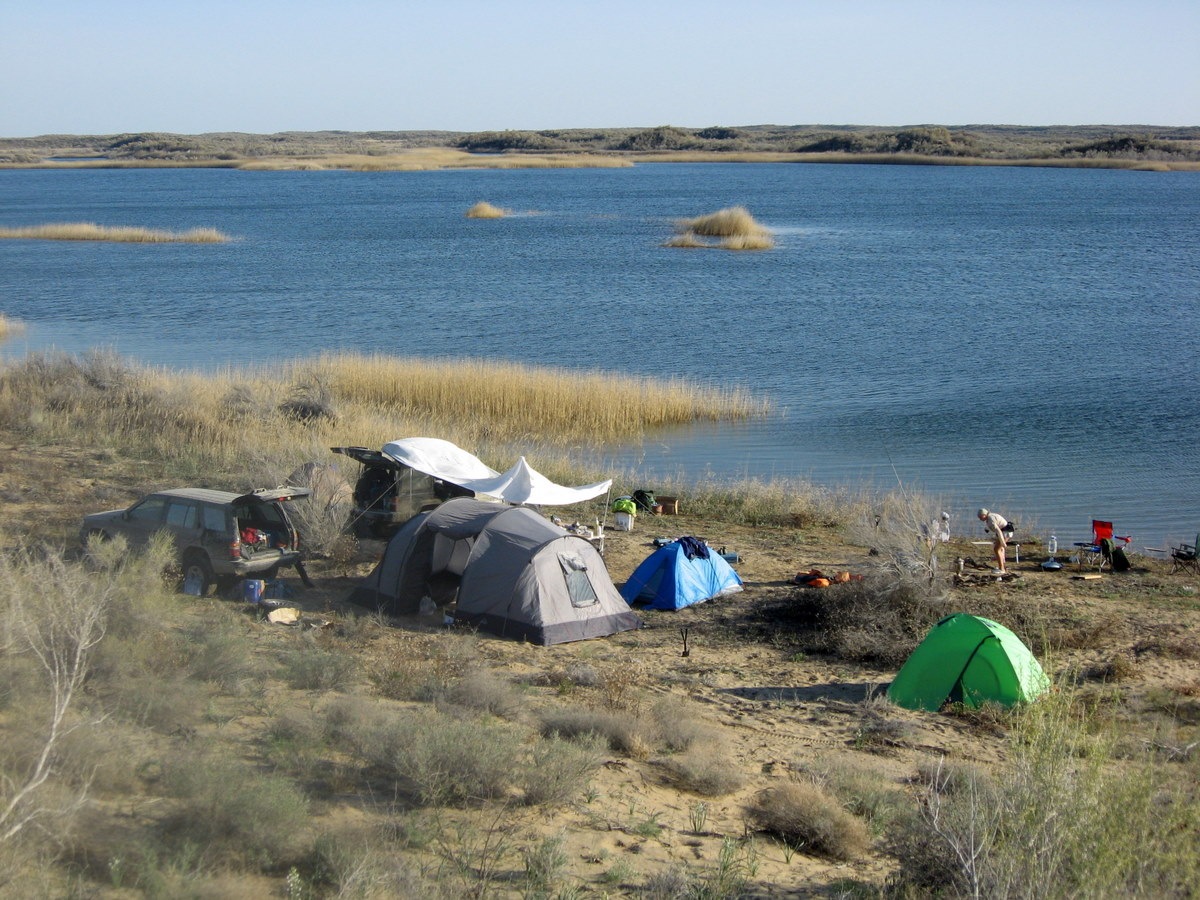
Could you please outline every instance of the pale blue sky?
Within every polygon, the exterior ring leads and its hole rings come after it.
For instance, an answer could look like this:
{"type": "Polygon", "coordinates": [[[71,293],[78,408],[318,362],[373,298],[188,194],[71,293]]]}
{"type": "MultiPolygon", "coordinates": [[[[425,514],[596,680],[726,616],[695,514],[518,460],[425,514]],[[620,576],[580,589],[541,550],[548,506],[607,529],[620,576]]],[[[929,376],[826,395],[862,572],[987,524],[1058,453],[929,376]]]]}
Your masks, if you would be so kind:
{"type": "Polygon", "coordinates": [[[215,0],[0,0],[0,137],[63,133],[442,129],[457,131],[671,125],[685,126],[776,124],[1200,124],[1200,0],[1071,1],[1061,0],[863,0],[603,0],[597,3],[562,0],[215,0]]]}

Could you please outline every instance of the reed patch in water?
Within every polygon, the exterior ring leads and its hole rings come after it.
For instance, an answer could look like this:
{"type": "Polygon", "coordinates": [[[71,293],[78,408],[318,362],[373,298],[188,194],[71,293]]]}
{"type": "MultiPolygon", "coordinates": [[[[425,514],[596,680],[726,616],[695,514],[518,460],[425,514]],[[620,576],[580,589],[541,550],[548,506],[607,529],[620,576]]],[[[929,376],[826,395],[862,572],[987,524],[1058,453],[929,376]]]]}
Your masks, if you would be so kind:
{"type": "Polygon", "coordinates": [[[58,223],[10,228],[0,228],[0,238],[70,241],[96,241],[146,243],[222,243],[231,240],[228,236],[213,228],[197,228],[182,232],[178,232],[127,226],[103,226],[93,223],[82,222],[78,223],[58,223]]]}
{"type": "Polygon", "coordinates": [[[511,215],[511,211],[504,208],[498,207],[486,201],[480,201],[473,205],[466,213],[466,218],[483,219],[496,219],[505,217],[511,215]]]}
{"type": "Polygon", "coordinates": [[[774,240],[770,230],[758,223],[743,206],[725,208],[712,213],[681,221],[676,224],[677,235],[665,244],[670,247],[701,248],[716,248],[734,250],[763,250],[774,248],[774,240]]]}

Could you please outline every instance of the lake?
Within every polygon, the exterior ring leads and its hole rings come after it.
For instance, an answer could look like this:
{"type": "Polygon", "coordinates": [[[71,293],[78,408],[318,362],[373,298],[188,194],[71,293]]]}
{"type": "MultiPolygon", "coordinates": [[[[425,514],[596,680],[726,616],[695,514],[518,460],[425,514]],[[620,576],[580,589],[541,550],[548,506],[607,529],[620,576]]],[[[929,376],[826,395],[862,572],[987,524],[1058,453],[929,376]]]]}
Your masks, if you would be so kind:
{"type": "Polygon", "coordinates": [[[775,402],[771,421],[666,434],[607,454],[615,466],[635,466],[650,487],[656,476],[806,478],[828,485],[906,486],[939,495],[960,530],[978,533],[973,510],[983,504],[1064,543],[1088,537],[1092,518],[1109,519],[1140,548],[1192,539],[1200,527],[1200,396],[1197,381],[1200,299],[1200,177],[1192,173],[989,167],[760,164],[660,164],[621,169],[374,173],[205,170],[0,170],[0,225],[77,221],[178,230],[211,226],[237,238],[222,246],[0,241],[0,312],[28,323],[26,333],[0,346],[9,358],[35,349],[109,347],[141,362],[204,370],[340,349],[407,356],[488,357],[745,386],[775,402]],[[776,249],[751,253],[665,248],[675,220],[741,204],[776,234],[776,249]],[[467,220],[465,210],[481,199],[515,212],[500,220],[467,220]]]}

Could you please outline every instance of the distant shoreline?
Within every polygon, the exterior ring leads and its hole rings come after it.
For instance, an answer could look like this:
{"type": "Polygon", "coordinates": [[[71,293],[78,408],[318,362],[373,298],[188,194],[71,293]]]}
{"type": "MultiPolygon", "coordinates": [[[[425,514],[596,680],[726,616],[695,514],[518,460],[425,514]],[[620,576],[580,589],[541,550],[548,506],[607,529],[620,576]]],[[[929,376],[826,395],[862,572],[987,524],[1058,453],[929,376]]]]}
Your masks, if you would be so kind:
{"type": "Polygon", "coordinates": [[[574,168],[616,168],[648,163],[703,162],[991,166],[1124,169],[1143,171],[1200,171],[1200,126],[928,126],[885,128],[866,126],[765,126],[686,129],[673,127],[551,130],[462,133],[419,131],[373,132],[292,132],[268,135],[240,133],[180,134],[51,135],[23,138],[0,138],[0,169],[172,168],[226,168],[247,171],[416,171],[454,169],[574,168]]]}

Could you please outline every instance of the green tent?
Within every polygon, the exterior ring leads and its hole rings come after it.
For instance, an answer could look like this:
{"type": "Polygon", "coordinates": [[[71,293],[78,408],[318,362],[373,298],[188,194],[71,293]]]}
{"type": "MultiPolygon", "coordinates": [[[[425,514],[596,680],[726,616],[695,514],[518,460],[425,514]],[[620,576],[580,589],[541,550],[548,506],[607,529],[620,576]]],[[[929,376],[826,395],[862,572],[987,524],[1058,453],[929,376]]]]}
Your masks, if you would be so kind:
{"type": "Polygon", "coordinates": [[[1049,687],[1049,679],[1032,653],[1009,629],[991,620],[966,614],[955,614],[940,621],[910,656],[889,688],[888,695],[893,702],[906,708],[936,711],[947,701],[959,702],[973,709],[991,701],[1007,706],[1036,698],[1049,687]]]}

